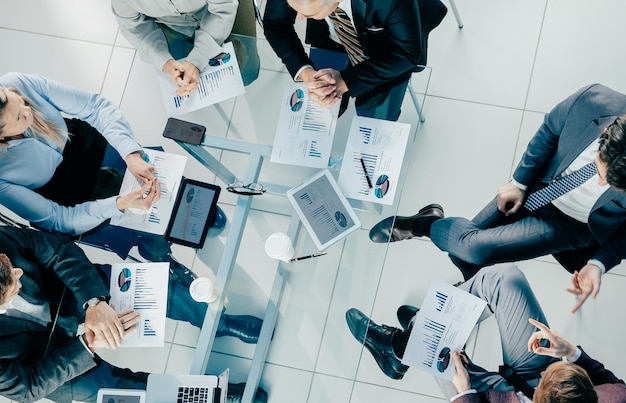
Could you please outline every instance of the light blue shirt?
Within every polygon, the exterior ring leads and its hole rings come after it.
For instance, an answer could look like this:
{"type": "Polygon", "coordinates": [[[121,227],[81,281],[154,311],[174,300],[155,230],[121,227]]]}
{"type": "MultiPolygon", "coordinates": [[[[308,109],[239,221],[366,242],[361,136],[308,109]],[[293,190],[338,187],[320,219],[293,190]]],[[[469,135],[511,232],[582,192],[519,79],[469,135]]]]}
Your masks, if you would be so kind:
{"type": "Polygon", "coordinates": [[[77,235],[92,229],[107,219],[123,213],[116,208],[116,197],[87,202],[70,207],[64,207],[32,191],[50,181],[62,159],[62,155],[67,139],[67,127],[61,113],[85,121],[98,130],[123,158],[132,153],[142,149],[134,139],[128,122],[123,118],[120,110],[109,101],[99,95],[80,90],[36,75],[16,73],[9,73],[0,77],[0,87],[14,87],[31,101],[32,106],[39,111],[44,119],[54,123],[61,129],[63,133],[58,133],[62,140],[62,144],[49,140],[39,139],[33,136],[29,128],[24,134],[25,138],[8,141],[8,147],[1,150],[0,161],[0,203],[23,218],[48,230],[77,235]]]}

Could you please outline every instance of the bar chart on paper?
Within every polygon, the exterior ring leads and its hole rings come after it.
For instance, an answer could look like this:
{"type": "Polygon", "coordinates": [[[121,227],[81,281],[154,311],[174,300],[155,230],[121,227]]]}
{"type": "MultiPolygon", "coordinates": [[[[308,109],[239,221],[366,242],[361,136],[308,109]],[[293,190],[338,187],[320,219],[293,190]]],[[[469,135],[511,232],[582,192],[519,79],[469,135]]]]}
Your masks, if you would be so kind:
{"type": "Polygon", "coordinates": [[[430,287],[414,322],[413,328],[402,361],[403,363],[448,380],[452,380],[454,373],[454,366],[451,362],[451,353],[463,348],[486,305],[485,301],[458,288],[441,281],[434,281],[430,287]]]}
{"type": "Polygon", "coordinates": [[[318,168],[327,167],[330,156],[334,135],[339,105],[338,103],[328,108],[317,105],[309,100],[302,85],[298,83],[288,85],[283,96],[283,100],[270,160],[274,162],[318,168]]]}
{"type": "MultiPolygon", "coordinates": [[[[127,209],[122,216],[113,217],[110,222],[114,225],[160,235],[164,234],[169,222],[186,163],[188,157],[149,149],[144,149],[145,158],[154,168],[154,175],[160,186],[160,199],[147,210],[127,209]]],[[[141,188],[143,183],[136,179],[132,173],[127,169],[123,179],[120,194],[127,194],[141,188]]]]}
{"type": "Polygon", "coordinates": [[[243,94],[245,90],[238,63],[232,42],[223,44],[223,51],[220,55],[218,64],[209,62],[200,72],[198,89],[187,95],[177,95],[178,86],[174,84],[169,76],[164,73],[158,73],[160,87],[165,106],[169,116],[177,116],[197,110],[243,94]]]}
{"type": "Polygon", "coordinates": [[[116,311],[119,312],[127,309],[131,309],[140,314],[140,321],[137,326],[137,332],[124,340],[122,347],[159,347],[164,345],[165,321],[167,302],[169,274],[169,263],[124,263],[112,265],[110,290],[111,296],[111,304],[115,306],[116,311]]]}
{"type": "Polygon", "coordinates": [[[352,122],[343,158],[344,163],[341,169],[338,182],[346,197],[389,205],[393,204],[409,134],[411,126],[406,124],[356,116],[352,122]]]}

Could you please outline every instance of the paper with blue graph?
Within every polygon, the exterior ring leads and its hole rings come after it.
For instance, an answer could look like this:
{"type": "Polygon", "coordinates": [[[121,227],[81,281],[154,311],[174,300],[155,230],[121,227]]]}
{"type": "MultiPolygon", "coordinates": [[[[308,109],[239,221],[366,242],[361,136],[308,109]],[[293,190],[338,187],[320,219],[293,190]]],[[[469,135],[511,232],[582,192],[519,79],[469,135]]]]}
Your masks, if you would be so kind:
{"type": "Polygon", "coordinates": [[[339,107],[339,102],[328,108],[320,106],[310,101],[307,95],[305,85],[298,83],[291,83],[285,90],[281,103],[281,109],[272,150],[271,161],[274,162],[318,168],[324,168],[328,166],[335,130],[339,107]]]}
{"type": "Polygon", "coordinates": [[[453,361],[451,356],[452,352],[462,350],[478,320],[486,307],[485,301],[467,292],[442,281],[437,280],[432,283],[415,319],[402,362],[410,367],[419,369],[441,378],[452,381],[455,371],[453,361]]]}
{"type": "MultiPolygon", "coordinates": [[[[164,234],[171,216],[177,194],[182,178],[187,159],[185,156],[144,148],[144,159],[154,166],[154,176],[159,180],[161,192],[159,201],[148,210],[126,209],[123,215],[111,218],[110,224],[114,225],[160,235],[164,234]]],[[[123,179],[119,195],[124,195],[141,188],[143,184],[127,169],[123,179]]]]}
{"type": "Polygon", "coordinates": [[[111,268],[110,293],[111,297],[110,304],[114,306],[117,313],[131,308],[140,314],[140,320],[136,327],[136,333],[126,337],[121,345],[123,347],[163,347],[165,338],[165,323],[168,292],[169,270],[169,262],[151,263],[125,263],[113,264],[111,268]]]}
{"type": "Polygon", "coordinates": [[[223,44],[223,52],[211,59],[205,68],[200,71],[199,86],[197,90],[188,95],[181,96],[175,95],[178,88],[167,74],[160,72],[158,76],[162,94],[168,116],[177,116],[197,110],[246,93],[232,42],[223,44]]]}
{"type": "Polygon", "coordinates": [[[409,135],[411,128],[409,124],[356,116],[352,122],[344,154],[338,181],[340,188],[346,197],[389,205],[393,204],[409,135]]]}

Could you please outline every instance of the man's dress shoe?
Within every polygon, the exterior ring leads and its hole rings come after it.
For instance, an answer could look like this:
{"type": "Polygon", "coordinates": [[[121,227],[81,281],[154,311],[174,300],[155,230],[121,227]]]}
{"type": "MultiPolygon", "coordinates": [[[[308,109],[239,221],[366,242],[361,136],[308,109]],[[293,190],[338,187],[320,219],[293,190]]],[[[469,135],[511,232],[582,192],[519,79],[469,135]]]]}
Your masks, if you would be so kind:
{"type": "Polygon", "coordinates": [[[401,305],[397,310],[397,317],[400,324],[403,330],[408,330],[412,325],[411,321],[415,316],[420,309],[409,305],[401,305]]]}
{"type": "MultiPolygon", "coordinates": [[[[241,403],[246,383],[241,383],[235,384],[229,383],[226,402],[229,403],[241,403]]],[[[266,391],[259,387],[256,392],[253,403],[267,403],[268,395],[266,391]]]]}
{"type": "Polygon", "coordinates": [[[346,312],[346,320],[349,328],[352,334],[360,343],[364,344],[367,349],[373,356],[376,362],[385,375],[393,379],[402,379],[409,367],[403,364],[393,351],[392,343],[393,335],[401,331],[398,328],[389,327],[384,325],[380,326],[369,320],[369,318],[359,310],[352,308],[346,312]]]}
{"type": "Polygon", "coordinates": [[[437,204],[431,204],[421,209],[416,215],[409,217],[391,216],[377,223],[370,231],[369,236],[372,241],[378,243],[396,242],[417,237],[425,236],[430,236],[430,227],[434,221],[444,217],[443,208],[437,204]]]}
{"type": "Polygon", "coordinates": [[[249,315],[230,315],[223,313],[220,322],[218,329],[216,333],[216,337],[231,336],[239,338],[242,341],[246,343],[253,344],[257,343],[263,321],[259,318],[249,315]]]}

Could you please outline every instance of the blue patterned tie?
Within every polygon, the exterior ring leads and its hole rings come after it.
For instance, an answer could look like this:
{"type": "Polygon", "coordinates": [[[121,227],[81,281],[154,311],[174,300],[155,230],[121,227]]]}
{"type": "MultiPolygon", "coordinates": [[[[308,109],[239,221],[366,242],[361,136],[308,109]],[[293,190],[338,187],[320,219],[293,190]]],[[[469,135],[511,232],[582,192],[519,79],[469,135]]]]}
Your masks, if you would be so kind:
{"type": "Polygon", "coordinates": [[[355,65],[366,59],[358,38],[357,33],[351,22],[350,18],[345,11],[338,7],[337,7],[334,12],[329,15],[330,20],[332,21],[337,35],[342,44],[346,50],[351,64],[355,65]]]}
{"type": "Polygon", "coordinates": [[[550,203],[554,200],[579,186],[589,179],[598,172],[594,161],[569,174],[562,177],[543,188],[529,195],[524,205],[525,208],[531,212],[550,203]]]}

